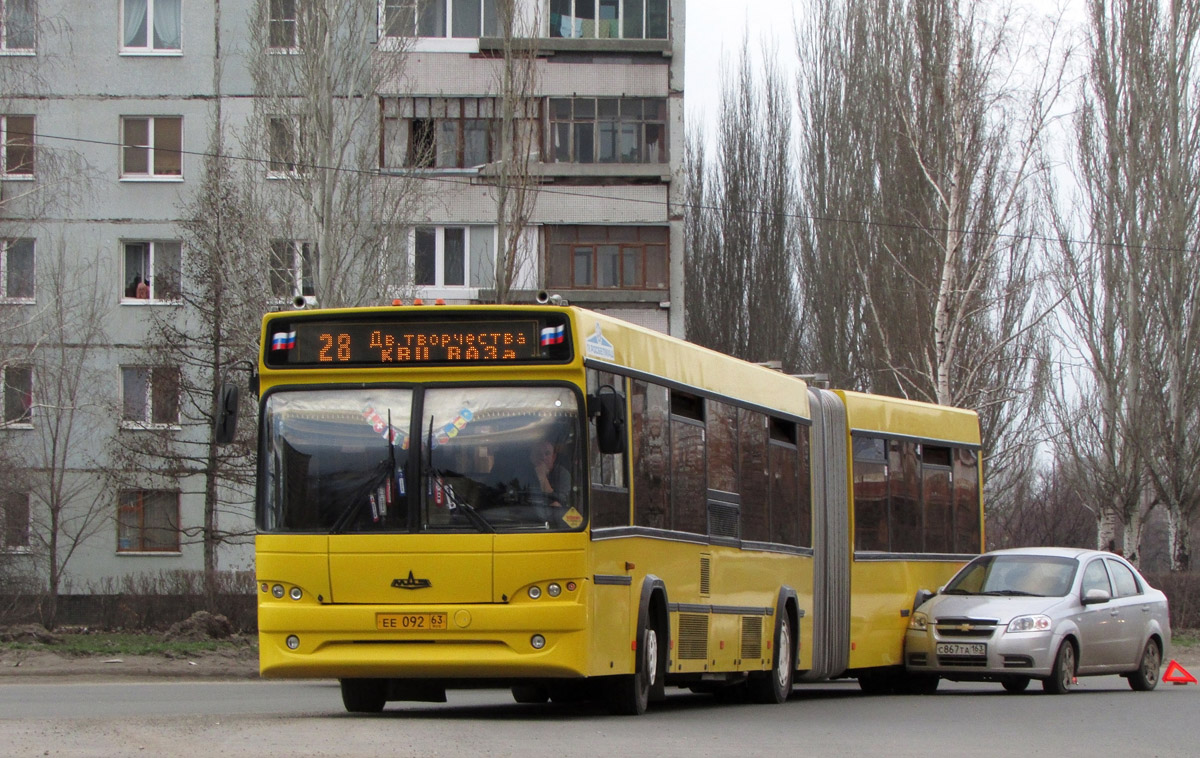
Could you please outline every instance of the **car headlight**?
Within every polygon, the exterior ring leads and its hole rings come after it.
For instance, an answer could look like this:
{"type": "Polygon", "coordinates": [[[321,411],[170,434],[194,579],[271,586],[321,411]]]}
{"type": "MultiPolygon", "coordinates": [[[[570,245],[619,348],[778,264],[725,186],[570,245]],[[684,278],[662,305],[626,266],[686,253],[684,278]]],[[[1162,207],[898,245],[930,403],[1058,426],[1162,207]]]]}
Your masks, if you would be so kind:
{"type": "Polygon", "coordinates": [[[928,624],[928,618],[924,612],[913,612],[910,617],[908,628],[910,630],[923,632],[927,630],[928,624]]]}
{"type": "Polygon", "coordinates": [[[1052,625],[1052,621],[1048,616],[1042,615],[1027,615],[1014,618],[1009,624],[1007,630],[1009,633],[1020,632],[1036,632],[1049,631],[1052,625]]]}

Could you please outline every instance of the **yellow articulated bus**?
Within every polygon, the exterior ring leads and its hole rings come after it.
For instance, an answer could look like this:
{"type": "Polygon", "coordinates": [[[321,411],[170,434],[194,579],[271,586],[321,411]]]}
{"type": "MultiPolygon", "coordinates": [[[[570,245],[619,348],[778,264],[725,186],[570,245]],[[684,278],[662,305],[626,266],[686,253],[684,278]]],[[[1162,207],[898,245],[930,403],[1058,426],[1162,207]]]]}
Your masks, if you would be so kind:
{"type": "Polygon", "coordinates": [[[618,713],[640,714],[670,686],[781,703],[797,682],[856,676],[867,690],[928,688],[932,684],[904,677],[902,645],[907,622],[922,589],[938,587],[982,544],[978,418],[968,411],[807,386],[804,381],[584,309],[562,306],[395,306],[271,313],[264,318],[259,372],[260,416],[256,539],[261,670],[263,677],[337,677],[348,711],[379,712],[389,700],[444,700],[447,687],[508,686],[521,703],[602,698],[618,713]]]}

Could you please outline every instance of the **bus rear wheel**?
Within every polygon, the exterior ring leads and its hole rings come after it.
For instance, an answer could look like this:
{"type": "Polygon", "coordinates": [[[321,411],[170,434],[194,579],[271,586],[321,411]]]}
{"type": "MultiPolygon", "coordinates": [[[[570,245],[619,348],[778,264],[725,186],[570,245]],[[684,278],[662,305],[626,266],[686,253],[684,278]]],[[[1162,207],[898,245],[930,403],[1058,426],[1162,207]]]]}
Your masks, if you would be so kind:
{"type": "Polygon", "coordinates": [[[378,713],[382,711],[386,703],[387,689],[387,679],[340,679],[342,700],[346,710],[352,713],[378,713]]]}

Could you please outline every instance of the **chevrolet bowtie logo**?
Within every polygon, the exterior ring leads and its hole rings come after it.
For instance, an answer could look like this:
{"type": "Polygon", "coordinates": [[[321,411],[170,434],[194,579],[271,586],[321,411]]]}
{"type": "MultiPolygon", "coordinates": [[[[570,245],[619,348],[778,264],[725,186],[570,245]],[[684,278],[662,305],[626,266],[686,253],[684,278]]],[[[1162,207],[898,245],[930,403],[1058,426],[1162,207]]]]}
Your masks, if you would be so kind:
{"type": "MultiPolygon", "coordinates": [[[[961,632],[968,632],[972,630],[972,625],[968,623],[964,623],[959,626],[958,629],[961,632]]],[[[411,572],[410,574],[410,580],[411,578],[411,572]]]]}
{"type": "Polygon", "coordinates": [[[415,578],[411,570],[406,578],[398,578],[393,580],[391,586],[395,588],[410,590],[428,588],[432,586],[430,580],[422,578],[415,578]]]}

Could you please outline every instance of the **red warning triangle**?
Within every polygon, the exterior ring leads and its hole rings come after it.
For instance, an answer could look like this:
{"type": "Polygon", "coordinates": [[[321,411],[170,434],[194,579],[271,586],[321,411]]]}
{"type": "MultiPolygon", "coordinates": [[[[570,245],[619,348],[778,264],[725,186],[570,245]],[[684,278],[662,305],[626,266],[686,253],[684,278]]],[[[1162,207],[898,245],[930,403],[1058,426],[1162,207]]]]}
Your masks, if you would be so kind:
{"type": "Polygon", "coordinates": [[[1197,683],[1197,679],[1176,662],[1173,659],[1169,664],[1166,671],[1162,677],[1162,681],[1180,684],[1197,683]]]}

